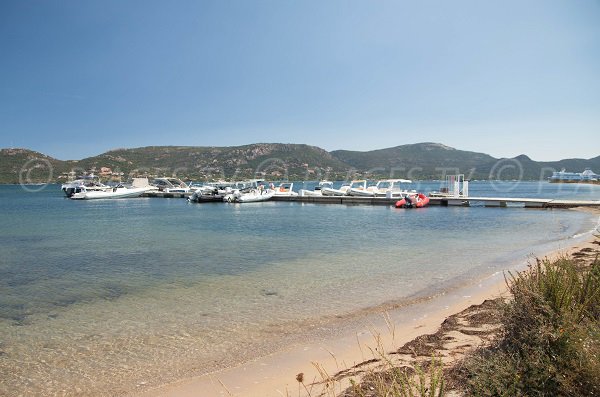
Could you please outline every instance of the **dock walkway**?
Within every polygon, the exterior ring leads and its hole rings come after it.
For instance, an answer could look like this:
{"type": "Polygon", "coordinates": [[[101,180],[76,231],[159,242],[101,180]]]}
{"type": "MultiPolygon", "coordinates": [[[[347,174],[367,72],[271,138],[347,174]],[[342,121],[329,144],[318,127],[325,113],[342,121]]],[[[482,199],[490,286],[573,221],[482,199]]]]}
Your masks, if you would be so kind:
{"type": "MultiPolygon", "coordinates": [[[[430,205],[453,206],[483,205],[487,207],[504,207],[515,206],[529,208],[567,208],[587,206],[590,207],[600,207],[600,200],[566,200],[560,199],[526,198],[476,197],[459,197],[449,196],[447,197],[430,197],[430,205]]],[[[393,205],[399,198],[371,197],[343,196],[274,196],[271,200],[276,201],[327,204],[368,205],[393,205]]],[[[178,193],[148,192],[144,196],[149,197],[172,198],[186,198],[190,196],[190,193],[178,193]]]]}

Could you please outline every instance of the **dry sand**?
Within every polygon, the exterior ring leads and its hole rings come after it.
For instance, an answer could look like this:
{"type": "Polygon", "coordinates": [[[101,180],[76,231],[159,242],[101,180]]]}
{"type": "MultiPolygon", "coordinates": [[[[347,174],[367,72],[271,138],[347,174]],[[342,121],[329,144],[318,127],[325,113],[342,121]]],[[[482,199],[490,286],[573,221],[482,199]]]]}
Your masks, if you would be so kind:
{"type": "MultiPolygon", "coordinates": [[[[377,349],[393,352],[398,361],[410,365],[424,356],[431,357],[432,352],[443,359],[446,367],[461,358],[467,351],[483,344],[493,337],[498,324],[491,311],[490,301],[506,294],[506,287],[503,273],[499,272],[474,284],[407,306],[382,313],[375,313],[368,316],[360,327],[328,339],[297,344],[287,349],[226,370],[181,381],[137,394],[141,397],[203,397],[224,396],[249,397],[318,396],[323,386],[320,382],[323,378],[314,363],[331,376],[337,376],[340,381],[335,384],[336,392],[341,392],[347,385],[348,377],[356,375],[367,368],[374,368],[378,365],[374,358],[379,356],[377,349]],[[296,381],[298,373],[302,373],[307,390],[296,381]]],[[[561,251],[547,254],[549,258],[559,255],[589,256],[598,251],[600,245],[595,237],[591,236],[588,241],[578,243],[561,251]]],[[[599,214],[599,210],[587,210],[599,214]]]]}

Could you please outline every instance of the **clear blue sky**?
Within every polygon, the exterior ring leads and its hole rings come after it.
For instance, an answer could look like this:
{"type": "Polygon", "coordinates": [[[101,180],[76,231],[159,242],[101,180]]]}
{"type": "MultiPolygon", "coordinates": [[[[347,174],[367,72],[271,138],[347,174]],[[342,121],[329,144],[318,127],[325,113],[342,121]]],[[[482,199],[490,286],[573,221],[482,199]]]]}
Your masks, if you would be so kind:
{"type": "Polygon", "coordinates": [[[589,158],[600,155],[600,1],[587,0],[469,1],[315,1],[258,0],[171,1],[41,1],[3,0],[0,4],[0,147],[26,147],[63,159],[79,159],[114,148],[163,145],[229,146],[260,142],[307,143],[328,149],[369,150],[425,141],[439,142],[461,149],[485,152],[497,157],[511,157],[524,153],[539,161],[575,157],[589,158]]]}

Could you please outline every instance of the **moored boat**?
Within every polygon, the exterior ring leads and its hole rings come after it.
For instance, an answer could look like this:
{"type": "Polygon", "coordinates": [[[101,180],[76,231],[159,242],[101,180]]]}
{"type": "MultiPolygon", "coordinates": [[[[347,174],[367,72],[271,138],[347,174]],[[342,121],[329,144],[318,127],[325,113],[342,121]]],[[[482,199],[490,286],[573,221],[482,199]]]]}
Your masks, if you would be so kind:
{"type": "Polygon", "coordinates": [[[220,202],[224,201],[225,197],[230,194],[234,191],[233,187],[234,183],[221,181],[219,182],[212,182],[196,188],[192,195],[188,199],[188,201],[197,203],[214,202],[220,202]]]}
{"type": "Polygon", "coordinates": [[[275,192],[272,190],[253,189],[248,192],[244,193],[239,196],[235,198],[235,202],[242,203],[260,202],[270,200],[274,196],[275,192]]]}
{"type": "Polygon", "coordinates": [[[102,191],[110,189],[111,187],[101,183],[97,177],[93,174],[81,176],[79,178],[61,185],[61,189],[67,197],[71,197],[75,193],[82,191],[83,187],[87,191],[102,191]]]}
{"type": "Polygon", "coordinates": [[[127,187],[120,185],[101,191],[95,190],[88,190],[84,186],[80,191],[73,194],[70,198],[74,200],[106,199],[128,198],[139,197],[146,192],[156,188],[150,187],[127,187]]]}
{"type": "Polygon", "coordinates": [[[373,190],[376,186],[371,186],[367,189],[367,180],[352,180],[350,185],[346,192],[346,195],[357,196],[374,196],[373,190]]]}
{"type": "Polygon", "coordinates": [[[398,197],[403,197],[411,193],[402,185],[412,183],[412,180],[402,179],[388,179],[377,182],[376,188],[374,192],[376,197],[387,197],[391,198],[398,197]]]}
{"type": "Polygon", "coordinates": [[[289,182],[283,182],[278,185],[277,187],[273,186],[274,194],[274,196],[285,197],[291,197],[298,196],[298,193],[293,191],[293,183],[289,182]]]}
{"type": "Polygon", "coordinates": [[[325,181],[320,181],[318,185],[316,186],[315,186],[313,190],[304,189],[300,189],[299,191],[299,195],[302,196],[323,196],[322,189],[325,189],[323,188],[333,189],[333,182],[324,180],[325,181]]]}
{"type": "Polygon", "coordinates": [[[156,186],[159,191],[167,193],[187,193],[192,190],[190,186],[178,178],[172,177],[163,177],[159,178],[155,178],[152,183],[152,185],[156,186]]]}
{"type": "Polygon", "coordinates": [[[418,193],[416,194],[411,194],[407,195],[395,203],[395,208],[420,208],[424,207],[428,205],[430,200],[427,196],[422,193],[418,193]]]}

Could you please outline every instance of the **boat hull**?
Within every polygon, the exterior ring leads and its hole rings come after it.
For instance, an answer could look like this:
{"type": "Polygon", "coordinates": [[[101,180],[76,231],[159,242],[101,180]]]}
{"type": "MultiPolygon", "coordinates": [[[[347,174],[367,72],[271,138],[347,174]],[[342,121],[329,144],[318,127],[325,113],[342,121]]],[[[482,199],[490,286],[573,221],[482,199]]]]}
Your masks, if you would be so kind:
{"type": "Polygon", "coordinates": [[[403,198],[399,200],[395,203],[395,208],[422,208],[428,206],[430,199],[422,193],[420,193],[412,197],[408,196],[403,198]]]}
{"type": "Polygon", "coordinates": [[[146,188],[113,188],[112,190],[102,191],[88,191],[75,193],[69,198],[76,200],[106,199],[130,198],[139,197],[147,191],[152,189],[146,188]]]}
{"type": "Polygon", "coordinates": [[[345,196],[347,192],[347,189],[340,189],[326,188],[322,188],[321,190],[321,194],[324,196],[345,196]]]}
{"type": "Polygon", "coordinates": [[[352,188],[348,190],[347,195],[353,196],[364,197],[373,197],[375,196],[375,192],[371,190],[356,189],[352,188]]]}
{"type": "Polygon", "coordinates": [[[235,201],[239,203],[264,202],[263,201],[269,200],[274,196],[274,192],[264,192],[263,194],[257,193],[247,193],[237,197],[235,201]]]}

